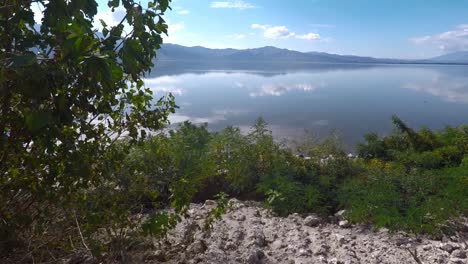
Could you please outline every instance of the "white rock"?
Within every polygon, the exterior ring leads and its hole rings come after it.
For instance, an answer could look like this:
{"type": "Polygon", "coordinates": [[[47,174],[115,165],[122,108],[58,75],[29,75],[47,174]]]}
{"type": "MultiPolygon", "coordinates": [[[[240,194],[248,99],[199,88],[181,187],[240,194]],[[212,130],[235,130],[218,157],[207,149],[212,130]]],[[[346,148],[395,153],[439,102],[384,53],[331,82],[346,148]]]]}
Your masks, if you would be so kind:
{"type": "Polygon", "coordinates": [[[346,220],[343,220],[339,221],[338,225],[342,228],[349,228],[350,226],[349,222],[346,220]]]}
{"type": "Polygon", "coordinates": [[[344,219],[344,215],[346,214],[346,210],[342,210],[338,211],[335,215],[335,217],[336,217],[341,220],[342,219],[344,219]]]}
{"type": "Polygon", "coordinates": [[[285,247],[285,246],[281,240],[277,240],[275,241],[271,244],[271,248],[274,250],[280,249],[285,247]]]}
{"type": "Polygon", "coordinates": [[[344,236],[339,234],[335,234],[336,241],[338,245],[339,246],[341,247],[343,245],[347,242],[344,236]]]}
{"type": "Polygon", "coordinates": [[[421,248],[425,251],[428,251],[432,249],[432,247],[429,243],[428,245],[425,245],[421,248]]]}
{"type": "Polygon", "coordinates": [[[314,215],[308,215],[304,220],[304,224],[307,226],[314,227],[318,226],[321,222],[321,219],[318,217],[314,215]]]}
{"type": "Polygon", "coordinates": [[[466,259],[467,257],[467,255],[465,251],[460,250],[456,249],[458,250],[454,250],[452,253],[452,256],[458,258],[462,259],[466,259]]]}
{"type": "Polygon", "coordinates": [[[459,247],[448,243],[446,244],[441,246],[440,248],[445,251],[449,253],[451,253],[455,250],[459,248],[459,247]]]}
{"type": "Polygon", "coordinates": [[[206,206],[216,206],[217,204],[217,202],[213,200],[206,200],[204,204],[206,206]]]}

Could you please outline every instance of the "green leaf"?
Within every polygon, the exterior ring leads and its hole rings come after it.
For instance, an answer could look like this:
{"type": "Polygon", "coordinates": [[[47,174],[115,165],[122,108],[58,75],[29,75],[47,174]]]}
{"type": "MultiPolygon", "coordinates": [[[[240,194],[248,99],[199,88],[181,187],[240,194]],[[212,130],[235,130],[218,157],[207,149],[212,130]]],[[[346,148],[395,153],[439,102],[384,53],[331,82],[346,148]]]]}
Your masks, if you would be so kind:
{"type": "Polygon", "coordinates": [[[32,52],[27,51],[27,52],[24,53],[19,55],[13,55],[11,64],[10,65],[11,68],[16,69],[20,69],[18,68],[29,66],[34,64],[37,63],[37,59],[36,55],[32,52]]]}
{"type": "Polygon", "coordinates": [[[32,112],[25,115],[25,120],[26,126],[30,131],[35,132],[36,132],[47,125],[52,121],[52,117],[50,113],[44,112],[32,112]]]}
{"type": "Polygon", "coordinates": [[[111,0],[108,2],[108,6],[112,8],[116,8],[118,7],[120,3],[119,2],[121,1],[117,0],[111,0]]]}

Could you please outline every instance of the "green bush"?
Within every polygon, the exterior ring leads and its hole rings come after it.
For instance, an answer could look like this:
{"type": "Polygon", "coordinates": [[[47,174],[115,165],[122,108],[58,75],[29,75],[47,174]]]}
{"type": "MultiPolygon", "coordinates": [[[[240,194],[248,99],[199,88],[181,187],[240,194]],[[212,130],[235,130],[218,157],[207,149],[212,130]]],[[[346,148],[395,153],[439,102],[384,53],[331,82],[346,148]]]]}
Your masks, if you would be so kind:
{"type": "Polygon", "coordinates": [[[303,185],[298,182],[292,181],[285,178],[276,176],[264,181],[259,184],[259,191],[263,192],[267,196],[268,206],[274,210],[279,215],[286,216],[292,213],[303,213],[310,212],[323,213],[324,209],[322,207],[321,194],[315,186],[311,185],[303,185]]]}
{"type": "Polygon", "coordinates": [[[392,170],[371,170],[367,172],[368,176],[350,180],[343,185],[340,190],[340,202],[348,211],[348,218],[353,222],[360,222],[371,223],[377,227],[385,227],[395,230],[401,229],[417,233],[439,234],[447,228],[448,221],[467,214],[468,204],[468,167],[457,167],[446,169],[408,173],[392,170]]]}

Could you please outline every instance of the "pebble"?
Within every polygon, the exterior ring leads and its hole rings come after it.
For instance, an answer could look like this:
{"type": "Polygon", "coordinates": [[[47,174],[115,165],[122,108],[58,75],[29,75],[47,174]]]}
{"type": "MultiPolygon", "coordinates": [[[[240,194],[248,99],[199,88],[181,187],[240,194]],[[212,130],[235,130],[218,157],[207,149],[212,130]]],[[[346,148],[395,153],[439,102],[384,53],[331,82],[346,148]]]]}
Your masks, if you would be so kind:
{"type": "Polygon", "coordinates": [[[314,215],[309,215],[304,219],[304,223],[305,225],[311,227],[315,227],[317,226],[321,223],[321,219],[318,217],[314,215]]]}
{"type": "Polygon", "coordinates": [[[455,246],[451,244],[447,243],[447,244],[442,245],[440,248],[445,251],[449,253],[451,253],[455,250],[459,248],[458,246],[455,246]]]}
{"type": "Polygon", "coordinates": [[[467,255],[465,251],[460,250],[456,249],[458,250],[454,250],[452,253],[452,256],[458,258],[462,259],[466,259],[467,257],[467,255]]]}
{"type": "Polygon", "coordinates": [[[252,264],[260,264],[262,260],[265,256],[264,252],[260,250],[254,250],[254,251],[250,253],[247,259],[247,263],[252,264]]]}
{"type": "Polygon", "coordinates": [[[350,226],[349,222],[346,220],[341,220],[338,225],[342,228],[349,228],[350,226]]]}
{"type": "Polygon", "coordinates": [[[206,206],[216,206],[217,204],[217,202],[213,200],[206,200],[204,204],[206,206]]]}

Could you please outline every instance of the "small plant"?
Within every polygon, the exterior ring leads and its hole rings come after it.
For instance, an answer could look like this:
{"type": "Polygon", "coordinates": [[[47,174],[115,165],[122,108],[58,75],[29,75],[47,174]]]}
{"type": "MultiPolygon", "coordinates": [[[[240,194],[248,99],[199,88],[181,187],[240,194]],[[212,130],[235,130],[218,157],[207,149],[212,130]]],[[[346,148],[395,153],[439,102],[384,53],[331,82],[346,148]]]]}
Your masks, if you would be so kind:
{"type": "Polygon", "coordinates": [[[209,212],[204,224],[204,230],[207,231],[213,228],[213,223],[217,220],[221,220],[223,215],[226,213],[227,209],[231,207],[233,205],[228,202],[228,195],[224,192],[220,193],[215,196],[217,203],[216,207],[212,208],[209,212]]]}
{"type": "Polygon", "coordinates": [[[284,198],[281,193],[275,190],[270,189],[268,190],[267,190],[265,194],[266,194],[267,198],[267,204],[266,204],[268,208],[274,208],[275,201],[280,200],[278,201],[283,201],[284,199],[284,198]]]}

